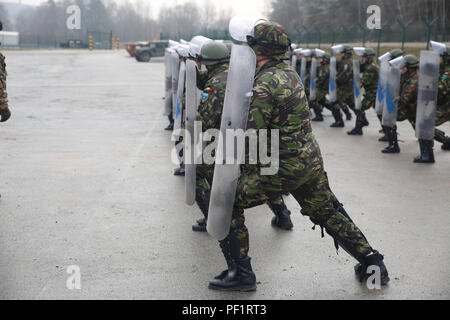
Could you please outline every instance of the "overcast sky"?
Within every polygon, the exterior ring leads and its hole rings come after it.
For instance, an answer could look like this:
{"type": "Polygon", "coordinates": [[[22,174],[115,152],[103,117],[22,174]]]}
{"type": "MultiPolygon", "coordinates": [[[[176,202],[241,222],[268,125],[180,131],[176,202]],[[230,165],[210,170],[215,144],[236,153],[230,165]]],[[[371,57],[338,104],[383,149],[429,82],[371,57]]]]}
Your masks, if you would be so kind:
{"type": "MultiPolygon", "coordinates": [[[[225,8],[229,7],[233,8],[234,14],[251,15],[251,16],[260,15],[267,11],[267,4],[270,0],[193,0],[201,5],[206,1],[208,1],[214,4],[219,8],[225,8]]],[[[186,2],[190,2],[187,0],[140,0],[149,4],[150,4],[154,17],[156,17],[158,10],[164,5],[171,6],[176,4],[180,4],[186,2]]],[[[36,5],[46,1],[47,0],[21,0],[22,4],[32,4],[36,5]]],[[[13,2],[17,3],[21,1],[19,0],[0,0],[0,3],[5,2],[13,2]]],[[[138,1],[136,0],[117,0],[118,2],[131,1],[138,1]]]]}

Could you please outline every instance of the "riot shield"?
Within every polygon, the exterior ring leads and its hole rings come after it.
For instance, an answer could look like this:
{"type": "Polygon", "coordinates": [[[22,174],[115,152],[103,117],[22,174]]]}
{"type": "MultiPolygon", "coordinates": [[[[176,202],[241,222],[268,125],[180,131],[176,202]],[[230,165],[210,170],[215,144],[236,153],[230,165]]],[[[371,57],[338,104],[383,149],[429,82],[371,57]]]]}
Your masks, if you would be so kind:
{"type": "Polygon", "coordinates": [[[353,60],[353,83],[355,107],[356,110],[360,110],[362,101],[361,96],[361,79],[360,68],[360,64],[359,60],[354,59],[356,60],[353,60]]]}
{"type": "Polygon", "coordinates": [[[311,101],[315,101],[316,99],[316,89],[315,84],[317,76],[317,60],[316,58],[312,58],[311,64],[310,75],[310,84],[309,88],[310,92],[309,93],[309,100],[311,101]]]}
{"type": "MultiPolygon", "coordinates": [[[[254,78],[256,67],[256,57],[254,51],[246,45],[239,45],[233,44],[226,87],[226,92],[223,109],[221,124],[221,133],[216,154],[216,161],[210,200],[207,227],[209,234],[218,240],[222,240],[228,235],[230,227],[237,185],[240,173],[240,164],[243,157],[244,148],[244,144],[237,142],[234,136],[227,139],[227,132],[234,132],[239,129],[246,130],[249,108],[251,100],[254,78]],[[230,158],[235,161],[229,162],[230,158]]],[[[231,29],[231,21],[230,24],[230,34],[232,34],[231,29]]]]}
{"type": "Polygon", "coordinates": [[[171,53],[171,59],[172,79],[172,114],[174,118],[175,116],[176,111],[177,91],[178,86],[179,68],[179,62],[180,62],[178,54],[174,51],[172,52],[171,53]]]}
{"type": "Polygon", "coordinates": [[[337,98],[336,85],[336,59],[335,57],[331,57],[330,62],[329,85],[329,89],[328,100],[331,103],[335,102],[337,98]]]}
{"type": "Polygon", "coordinates": [[[378,116],[383,114],[383,112],[385,101],[385,91],[387,83],[389,70],[389,62],[385,60],[381,60],[380,67],[378,82],[377,93],[375,105],[375,110],[378,116]]]}
{"type": "Polygon", "coordinates": [[[418,88],[418,95],[416,115],[416,137],[419,139],[432,140],[434,136],[435,124],[435,118],[437,103],[439,72],[440,62],[438,53],[434,51],[421,51],[418,88]]]}
{"type": "Polygon", "coordinates": [[[301,60],[301,61],[300,78],[302,82],[302,83],[305,87],[305,83],[306,71],[307,61],[306,57],[303,57],[301,60]]]}
{"type": "Polygon", "coordinates": [[[186,66],[184,61],[181,61],[179,69],[178,84],[176,96],[176,107],[174,115],[173,113],[174,123],[174,130],[181,129],[182,122],[183,106],[183,99],[185,84],[185,80],[186,66]]]}
{"type": "Polygon", "coordinates": [[[171,54],[169,50],[167,50],[166,49],[164,58],[165,70],[165,110],[164,115],[169,115],[171,111],[172,107],[172,83],[171,62],[171,54]]]}
{"type": "Polygon", "coordinates": [[[398,108],[397,108],[399,96],[400,86],[401,70],[395,67],[391,67],[388,76],[388,80],[386,85],[385,100],[383,112],[382,117],[382,125],[393,128],[396,125],[398,108]]]}
{"type": "Polygon", "coordinates": [[[298,58],[296,54],[295,53],[292,55],[291,66],[294,70],[296,70],[296,66],[298,58]]]}
{"type": "Polygon", "coordinates": [[[191,206],[195,203],[196,181],[196,173],[195,156],[194,152],[195,148],[196,137],[194,137],[194,124],[197,114],[198,103],[197,94],[198,90],[196,84],[197,80],[196,63],[192,60],[188,59],[186,62],[186,113],[185,128],[188,134],[187,133],[188,140],[185,136],[184,144],[185,170],[185,186],[186,194],[185,203],[191,206]]]}

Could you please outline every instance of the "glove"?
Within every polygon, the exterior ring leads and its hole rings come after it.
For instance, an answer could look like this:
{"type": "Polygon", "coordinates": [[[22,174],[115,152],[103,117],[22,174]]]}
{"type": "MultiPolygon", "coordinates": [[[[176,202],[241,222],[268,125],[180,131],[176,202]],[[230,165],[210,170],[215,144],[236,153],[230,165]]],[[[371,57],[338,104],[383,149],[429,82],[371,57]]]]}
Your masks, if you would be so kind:
{"type": "Polygon", "coordinates": [[[0,122],[4,122],[8,120],[10,118],[11,114],[11,113],[8,107],[4,108],[1,108],[0,106],[0,115],[1,119],[0,122]]]}

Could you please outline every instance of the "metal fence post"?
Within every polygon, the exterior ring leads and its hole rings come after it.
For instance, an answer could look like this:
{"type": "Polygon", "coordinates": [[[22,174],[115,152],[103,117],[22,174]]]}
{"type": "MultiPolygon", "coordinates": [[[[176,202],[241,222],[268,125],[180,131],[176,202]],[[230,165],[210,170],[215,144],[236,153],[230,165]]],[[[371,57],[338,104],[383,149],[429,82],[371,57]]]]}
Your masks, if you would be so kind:
{"type": "Polygon", "coordinates": [[[309,48],[310,34],[310,33],[309,29],[305,26],[303,26],[303,28],[306,32],[306,47],[309,48]]]}
{"type": "Polygon", "coordinates": [[[409,20],[406,24],[405,26],[399,18],[398,17],[397,21],[400,26],[402,29],[402,46],[401,48],[403,52],[404,48],[404,44],[406,39],[406,30],[410,24],[415,20],[413,19],[409,20]]]}
{"type": "Polygon", "coordinates": [[[318,38],[318,48],[320,49],[322,38],[322,33],[320,29],[316,26],[314,26],[315,31],[316,30],[318,38]]]}
{"type": "Polygon", "coordinates": [[[422,20],[426,26],[427,38],[427,43],[426,47],[427,51],[429,48],[429,44],[431,36],[431,29],[434,23],[435,24],[439,19],[439,17],[434,18],[431,22],[429,22],[424,18],[426,17],[422,16],[422,20]]]}
{"type": "Polygon", "coordinates": [[[382,34],[383,29],[387,26],[388,22],[385,22],[378,31],[377,48],[377,57],[379,57],[380,53],[380,46],[382,34]]]}

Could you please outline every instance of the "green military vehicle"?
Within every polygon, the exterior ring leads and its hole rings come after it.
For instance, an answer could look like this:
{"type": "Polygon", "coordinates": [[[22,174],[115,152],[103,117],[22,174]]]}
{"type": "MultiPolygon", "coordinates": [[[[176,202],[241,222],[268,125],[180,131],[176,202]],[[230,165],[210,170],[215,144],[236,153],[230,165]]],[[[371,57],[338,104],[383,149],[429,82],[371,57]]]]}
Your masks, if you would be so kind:
{"type": "Polygon", "coordinates": [[[136,46],[135,53],[135,57],[137,61],[142,62],[149,62],[152,57],[163,57],[165,53],[165,49],[168,47],[169,41],[167,40],[156,40],[148,42],[148,45],[137,47],[136,46]]]}

